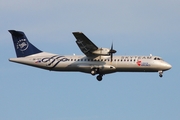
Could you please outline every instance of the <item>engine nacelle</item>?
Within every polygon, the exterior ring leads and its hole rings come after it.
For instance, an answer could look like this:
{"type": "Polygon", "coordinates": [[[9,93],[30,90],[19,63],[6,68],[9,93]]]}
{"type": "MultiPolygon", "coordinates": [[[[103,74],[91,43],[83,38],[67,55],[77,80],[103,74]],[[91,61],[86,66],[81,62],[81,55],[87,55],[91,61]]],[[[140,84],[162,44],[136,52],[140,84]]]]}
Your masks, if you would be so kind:
{"type": "Polygon", "coordinates": [[[98,55],[109,56],[110,54],[109,55],[110,49],[106,48],[99,48],[91,53],[94,53],[92,54],[98,55]]]}

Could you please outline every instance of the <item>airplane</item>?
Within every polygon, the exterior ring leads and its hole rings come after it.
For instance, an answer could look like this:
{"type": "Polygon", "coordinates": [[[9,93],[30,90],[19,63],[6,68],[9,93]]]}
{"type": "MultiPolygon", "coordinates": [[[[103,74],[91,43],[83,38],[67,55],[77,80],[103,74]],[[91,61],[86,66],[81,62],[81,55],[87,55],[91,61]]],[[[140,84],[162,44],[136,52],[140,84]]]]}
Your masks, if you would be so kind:
{"type": "Polygon", "coordinates": [[[9,61],[22,64],[27,65],[52,71],[78,72],[81,72],[90,74],[94,76],[97,75],[96,80],[101,81],[104,75],[117,72],[158,72],[160,77],[163,77],[163,72],[169,70],[172,66],[168,63],[164,61],[161,57],[149,55],[150,56],[139,56],[141,55],[127,56],[124,55],[120,56],[114,56],[115,52],[117,51],[113,49],[113,44],[112,44],[110,49],[108,48],[100,48],[95,45],[92,41],[81,32],[73,32],[74,37],[76,38],[76,42],[81,51],[86,55],[61,55],[45,52],[40,50],[28,41],[28,40],[24,32],[20,31],[13,30],[9,30],[13,40],[14,46],[16,52],[17,58],[10,58],[9,61]]]}

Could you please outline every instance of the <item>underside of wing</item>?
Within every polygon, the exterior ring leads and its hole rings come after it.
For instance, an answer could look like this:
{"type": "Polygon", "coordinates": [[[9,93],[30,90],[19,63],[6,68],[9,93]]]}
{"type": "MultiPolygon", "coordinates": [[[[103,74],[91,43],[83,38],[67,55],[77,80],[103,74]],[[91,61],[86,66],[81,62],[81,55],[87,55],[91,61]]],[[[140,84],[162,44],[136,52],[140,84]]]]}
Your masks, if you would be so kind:
{"type": "Polygon", "coordinates": [[[78,45],[82,52],[87,56],[94,56],[94,53],[93,52],[99,49],[98,48],[91,40],[90,40],[81,32],[73,32],[74,37],[75,35],[77,45],[78,45]]]}

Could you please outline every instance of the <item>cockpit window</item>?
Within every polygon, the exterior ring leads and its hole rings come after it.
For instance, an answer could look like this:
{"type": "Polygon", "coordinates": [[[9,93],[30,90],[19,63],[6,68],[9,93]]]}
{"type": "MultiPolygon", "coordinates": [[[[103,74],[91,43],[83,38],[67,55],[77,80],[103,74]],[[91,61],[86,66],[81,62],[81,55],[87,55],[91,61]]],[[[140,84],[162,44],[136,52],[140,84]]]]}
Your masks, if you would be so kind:
{"type": "Polygon", "coordinates": [[[155,57],[154,60],[163,60],[161,58],[155,57]]]}

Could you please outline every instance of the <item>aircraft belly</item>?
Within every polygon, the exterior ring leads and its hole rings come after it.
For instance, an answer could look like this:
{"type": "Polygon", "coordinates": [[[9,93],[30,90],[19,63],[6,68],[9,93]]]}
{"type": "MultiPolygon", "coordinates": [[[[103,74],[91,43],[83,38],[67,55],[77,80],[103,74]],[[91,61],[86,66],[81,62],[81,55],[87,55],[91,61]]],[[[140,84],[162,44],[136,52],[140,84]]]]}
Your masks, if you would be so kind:
{"type": "Polygon", "coordinates": [[[147,68],[119,68],[118,70],[117,68],[117,72],[157,72],[159,70],[147,68]]]}

